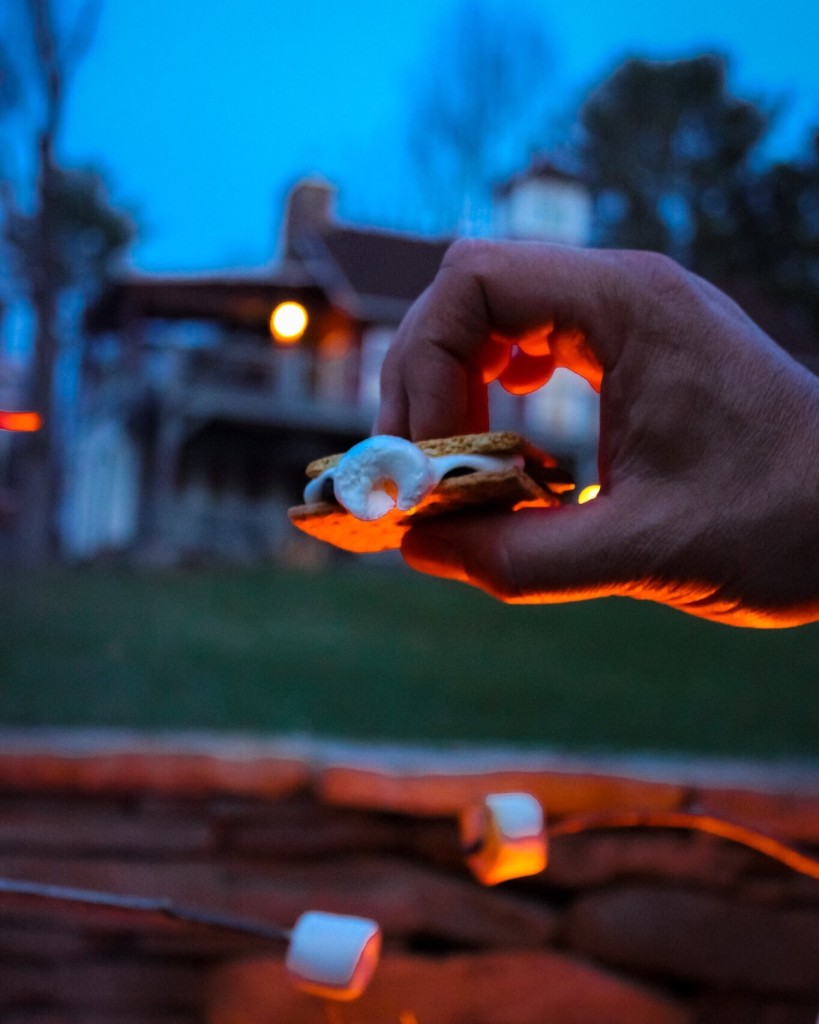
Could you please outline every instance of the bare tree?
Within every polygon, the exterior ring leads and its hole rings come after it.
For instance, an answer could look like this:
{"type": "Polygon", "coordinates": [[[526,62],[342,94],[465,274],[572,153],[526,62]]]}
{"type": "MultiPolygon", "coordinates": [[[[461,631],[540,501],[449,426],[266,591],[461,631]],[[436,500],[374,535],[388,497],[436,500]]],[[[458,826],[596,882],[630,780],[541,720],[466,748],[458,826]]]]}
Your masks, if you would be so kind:
{"type": "Polygon", "coordinates": [[[429,225],[436,230],[478,233],[487,227],[494,183],[526,163],[543,128],[552,57],[549,35],[542,20],[521,6],[488,0],[463,0],[445,25],[436,44],[431,50],[411,108],[409,136],[410,158],[415,168],[429,225]]]}
{"type": "Polygon", "coordinates": [[[60,348],[58,317],[60,294],[82,274],[71,244],[83,222],[92,222],[94,232],[103,226],[103,237],[122,245],[130,234],[110,221],[111,212],[96,191],[96,179],[92,172],[68,172],[57,164],[56,147],[65,112],[66,94],[70,79],[91,44],[102,0],[80,0],[73,5],[52,0],[17,0],[14,9],[8,9],[5,29],[10,37],[2,48],[10,80],[15,86],[16,131],[29,151],[21,162],[30,168],[28,182],[14,181],[8,165],[3,170],[3,234],[6,258],[35,315],[34,347],[29,374],[28,406],[40,414],[43,429],[24,438],[19,496],[17,551],[27,563],[48,561],[56,552],[56,516],[60,487],[60,441],[55,412],[55,373],[60,348]]]}

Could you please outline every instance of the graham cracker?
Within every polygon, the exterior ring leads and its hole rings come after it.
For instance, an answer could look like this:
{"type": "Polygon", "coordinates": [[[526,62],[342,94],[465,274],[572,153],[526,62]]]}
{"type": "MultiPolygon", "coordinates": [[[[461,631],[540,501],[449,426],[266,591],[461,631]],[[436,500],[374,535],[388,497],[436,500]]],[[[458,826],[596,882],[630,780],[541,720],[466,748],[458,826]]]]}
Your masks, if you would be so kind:
{"type": "MultiPolygon", "coordinates": [[[[442,480],[436,489],[411,511],[394,509],[375,521],[360,521],[339,505],[323,502],[291,508],[288,513],[292,523],[305,533],[347,551],[359,553],[369,553],[399,548],[404,534],[416,520],[447,514],[472,507],[513,508],[521,503],[529,507],[548,507],[559,504],[557,499],[518,467],[511,467],[503,471],[477,472],[442,480]]],[[[498,452],[493,447],[491,455],[498,452]]],[[[486,449],[480,454],[490,454],[486,449]]]]}
{"type": "MultiPolygon", "coordinates": [[[[425,440],[416,442],[417,447],[430,456],[438,456],[460,454],[505,456],[514,455],[522,455],[526,461],[545,467],[556,467],[556,461],[552,456],[533,445],[519,433],[508,431],[495,431],[474,434],[460,435],[444,438],[425,440]]],[[[311,480],[338,463],[345,453],[337,453],[312,461],[306,468],[306,476],[311,480]]]]}

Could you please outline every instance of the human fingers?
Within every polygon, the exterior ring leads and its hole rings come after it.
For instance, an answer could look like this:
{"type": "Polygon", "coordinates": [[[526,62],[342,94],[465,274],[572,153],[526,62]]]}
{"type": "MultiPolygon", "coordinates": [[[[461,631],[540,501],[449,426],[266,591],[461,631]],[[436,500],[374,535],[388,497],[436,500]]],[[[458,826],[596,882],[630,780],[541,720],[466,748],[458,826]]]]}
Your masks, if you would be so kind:
{"type": "MultiPolygon", "coordinates": [[[[385,359],[381,374],[381,401],[374,425],[374,432],[402,436],[416,440],[458,433],[482,432],[488,428],[488,396],[486,384],[501,368],[501,361],[508,359],[501,345],[493,345],[489,336],[482,337],[483,344],[477,343],[471,360],[462,360],[452,355],[445,346],[432,346],[429,350],[414,354],[414,338],[422,333],[424,323],[430,316],[427,307],[433,303],[433,297],[429,289],[420,296],[404,319],[385,359]],[[413,425],[419,411],[411,396],[406,370],[408,364],[420,379],[419,386],[425,396],[424,404],[431,408],[430,423],[444,423],[437,431],[434,427],[419,431],[413,425]],[[457,424],[457,429],[446,424],[457,424]]],[[[442,330],[445,336],[449,328],[443,326],[442,330]]]]}
{"type": "MultiPolygon", "coordinates": [[[[401,550],[407,562],[420,571],[466,582],[510,603],[553,602],[616,595],[653,600],[710,620],[744,626],[781,628],[819,620],[819,461],[816,456],[819,436],[819,380],[744,322],[749,332],[742,339],[718,335],[713,322],[700,329],[718,356],[698,368],[686,349],[672,351],[674,372],[670,376],[653,366],[654,377],[637,376],[643,391],[652,379],[661,386],[648,404],[639,390],[611,411],[611,428],[601,436],[600,469],[602,496],[586,505],[510,513],[460,514],[417,525],[406,536],[401,550]]],[[[608,381],[606,394],[622,389],[619,366],[608,381]]]]}
{"type": "Polygon", "coordinates": [[[417,438],[459,431],[486,397],[479,354],[491,340],[507,343],[509,358],[496,352],[502,375],[512,376],[515,357],[521,357],[520,386],[530,385],[532,364],[549,356],[602,387],[599,466],[603,497],[589,507],[490,516],[462,515],[414,528],[405,538],[404,557],[419,569],[463,579],[509,601],[549,601],[615,594],[654,599],[700,616],[743,625],[792,625],[819,618],[819,463],[815,457],[819,426],[819,385],[722,293],[663,257],[651,254],[574,251],[545,246],[478,245],[458,251],[405,324],[389,357],[387,403],[392,401],[394,432],[417,438]]]}
{"type": "Polygon", "coordinates": [[[498,379],[509,364],[514,348],[513,344],[508,340],[493,336],[486,341],[478,353],[478,360],[481,367],[483,382],[488,384],[498,379]]]}
{"type": "Polygon", "coordinates": [[[475,407],[475,392],[485,385],[480,357],[491,338],[528,339],[553,326],[560,337],[571,336],[578,342],[568,351],[566,364],[598,386],[605,363],[616,358],[618,330],[612,330],[613,323],[625,320],[618,312],[621,272],[611,254],[598,250],[580,250],[535,244],[462,241],[450,247],[435,281],[419,299],[401,325],[385,361],[382,377],[382,400],[376,429],[419,439],[463,432],[475,407]]]}
{"type": "Polygon", "coordinates": [[[630,528],[625,520],[617,530],[617,503],[601,498],[587,505],[509,512],[467,513],[415,525],[405,536],[401,552],[410,567],[428,574],[469,583],[508,603],[545,603],[608,596],[621,592],[633,578],[640,560],[622,535],[630,528]],[[612,533],[618,533],[620,543],[611,544],[612,533]]]}
{"type": "Polygon", "coordinates": [[[688,513],[663,515],[656,505],[646,515],[629,515],[628,505],[608,495],[583,505],[509,513],[463,514],[417,524],[404,537],[401,553],[408,565],[425,574],[470,584],[505,602],[514,604],[557,603],[616,596],[655,601],[695,616],[728,625],[764,628],[797,626],[819,619],[819,595],[813,585],[794,588],[778,574],[778,585],[763,577],[753,579],[755,567],[743,562],[751,573],[745,579],[730,548],[745,543],[735,534],[714,534],[712,523],[697,535],[697,528],[687,531],[688,513]],[[691,546],[701,550],[701,558],[692,563],[691,546]]]}

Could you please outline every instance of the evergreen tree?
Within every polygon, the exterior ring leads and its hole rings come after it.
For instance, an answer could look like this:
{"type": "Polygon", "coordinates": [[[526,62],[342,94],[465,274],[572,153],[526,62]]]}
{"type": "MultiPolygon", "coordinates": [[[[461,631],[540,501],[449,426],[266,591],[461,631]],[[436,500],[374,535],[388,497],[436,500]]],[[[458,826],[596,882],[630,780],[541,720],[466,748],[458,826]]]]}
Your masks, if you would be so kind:
{"type": "Polygon", "coordinates": [[[815,329],[819,332],[819,133],[814,132],[811,136],[807,153],[790,161],[774,163],[761,174],[754,189],[753,223],[751,235],[754,245],[755,284],[770,297],[808,311],[815,329]]]}
{"type": "Polygon", "coordinates": [[[751,252],[744,232],[752,216],[750,208],[754,157],[770,123],[770,113],[728,91],[725,59],[714,54],[684,60],[661,62],[639,59],[628,59],[588,97],[580,112],[583,164],[596,199],[600,244],[665,252],[710,278],[720,278],[747,264],[751,252]]]}

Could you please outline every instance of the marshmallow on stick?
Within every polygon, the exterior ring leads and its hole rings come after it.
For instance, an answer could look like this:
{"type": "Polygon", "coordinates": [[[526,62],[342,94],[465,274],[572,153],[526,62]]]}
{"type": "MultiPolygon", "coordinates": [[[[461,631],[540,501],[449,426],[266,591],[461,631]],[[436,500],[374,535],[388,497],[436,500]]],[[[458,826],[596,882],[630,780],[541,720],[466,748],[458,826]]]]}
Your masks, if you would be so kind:
{"type": "Polygon", "coordinates": [[[377,922],[364,918],[310,910],[300,916],[292,930],[285,963],[288,974],[296,987],[312,995],[335,1000],[349,1001],[359,997],[370,982],[378,963],[381,946],[381,933],[377,922]]]}
{"type": "Polygon", "coordinates": [[[493,885],[508,880],[540,873],[545,869],[547,861],[547,837],[543,810],[538,800],[529,793],[500,793],[486,796],[481,803],[468,807],[459,817],[461,844],[469,867],[477,879],[484,885],[493,885]]]}
{"type": "Polygon", "coordinates": [[[557,466],[555,459],[513,432],[490,432],[413,443],[398,437],[378,435],[357,444],[346,453],[317,460],[307,466],[308,483],[302,505],[289,509],[290,520],[302,531],[352,552],[376,552],[400,547],[401,538],[416,519],[438,516],[465,508],[482,506],[515,509],[522,507],[547,507],[558,504],[558,495],[575,487],[570,475],[557,466]]]}

